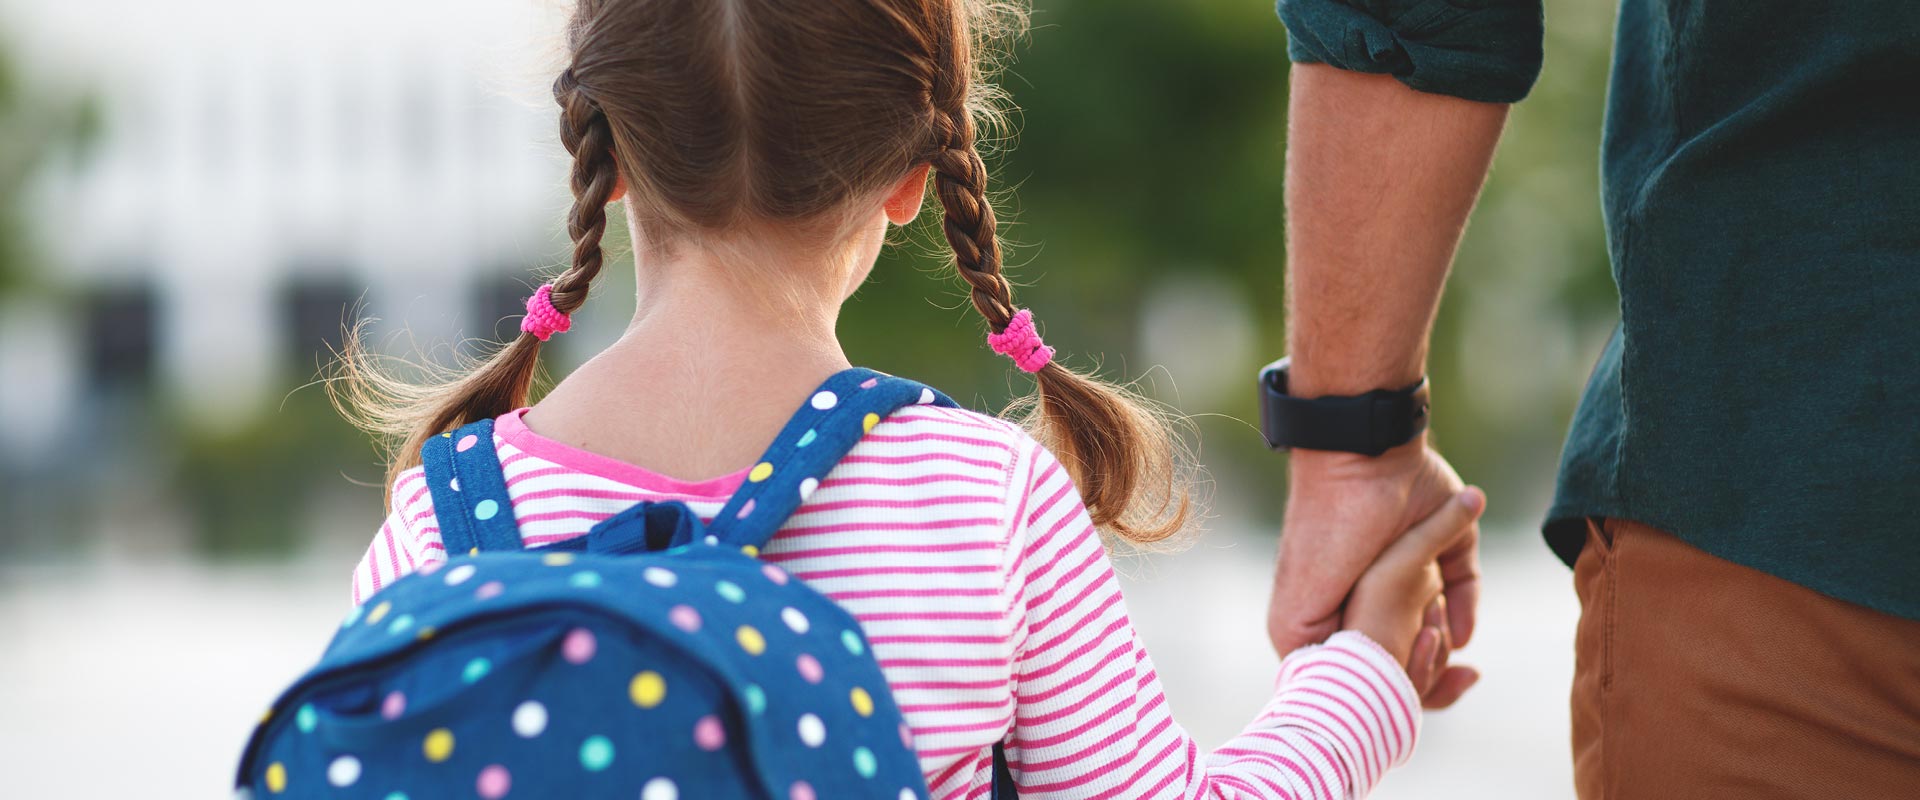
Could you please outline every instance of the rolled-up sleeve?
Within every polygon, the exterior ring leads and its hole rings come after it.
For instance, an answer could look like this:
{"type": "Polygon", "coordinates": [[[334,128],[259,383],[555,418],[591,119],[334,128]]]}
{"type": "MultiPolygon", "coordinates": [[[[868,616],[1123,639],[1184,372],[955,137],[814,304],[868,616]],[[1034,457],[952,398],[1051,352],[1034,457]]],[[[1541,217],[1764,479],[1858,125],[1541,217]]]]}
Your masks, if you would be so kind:
{"type": "Polygon", "coordinates": [[[1389,74],[1413,89],[1483,102],[1512,103],[1527,96],[1541,69],[1543,32],[1541,0],[1277,0],[1278,14],[1290,33],[1289,56],[1296,63],[1322,63],[1352,71],[1389,74]]]}

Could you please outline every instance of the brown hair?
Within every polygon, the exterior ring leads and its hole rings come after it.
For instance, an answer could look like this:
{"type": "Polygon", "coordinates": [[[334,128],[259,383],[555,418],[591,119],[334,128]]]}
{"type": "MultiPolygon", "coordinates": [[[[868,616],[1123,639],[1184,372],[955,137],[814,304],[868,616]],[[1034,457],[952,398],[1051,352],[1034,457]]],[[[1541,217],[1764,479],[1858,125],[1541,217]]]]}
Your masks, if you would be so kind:
{"type": "MultiPolygon", "coordinates": [[[[854,201],[883,191],[919,165],[930,165],[957,271],[970,284],[972,305],[997,333],[1017,311],[1003,265],[985,167],[977,146],[976,116],[993,113],[984,53],[1025,24],[1020,9],[1005,3],[957,0],[581,0],[567,29],[570,62],[554,83],[562,141],[573,156],[572,265],[554,279],[552,302],[564,314],[579,308],[601,267],[607,205],[623,177],[637,236],[651,247],[668,247],[681,237],[745,224],[806,229],[843,218],[854,201]]],[[[1016,404],[1030,429],[1067,465],[1096,523],[1134,543],[1160,541],[1183,527],[1190,502],[1165,416],[1130,393],[1054,362],[1037,373],[1038,396],[1016,404]]],[[[470,369],[421,384],[398,379],[379,368],[354,336],[340,362],[335,399],[355,422],[394,443],[387,485],[414,463],[425,439],[470,421],[495,416],[527,403],[541,341],[525,333],[470,369]]]]}

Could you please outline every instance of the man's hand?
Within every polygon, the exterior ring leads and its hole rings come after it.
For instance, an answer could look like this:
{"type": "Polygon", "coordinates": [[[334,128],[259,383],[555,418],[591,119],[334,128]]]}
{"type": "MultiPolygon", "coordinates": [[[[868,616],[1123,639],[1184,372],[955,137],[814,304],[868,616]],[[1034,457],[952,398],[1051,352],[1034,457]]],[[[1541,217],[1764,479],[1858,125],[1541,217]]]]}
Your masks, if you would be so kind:
{"type": "MultiPolygon", "coordinates": [[[[1271,640],[1281,656],[1303,645],[1321,641],[1342,627],[1342,608],[1350,590],[1370,564],[1397,538],[1458,494],[1465,485],[1444,458],[1427,447],[1424,436],[1378,457],[1304,450],[1291,453],[1291,484],[1268,623],[1271,640]]],[[[1478,677],[1470,668],[1446,665],[1447,649],[1466,645],[1472,635],[1479,590],[1478,523],[1440,556],[1439,565],[1444,587],[1444,626],[1438,630],[1438,643],[1427,633],[1415,645],[1414,668],[1409,669],[1429,709],[1450,706],[1478,677]]]]}
{"type": "MultiPolygon", "coordinates": [[[[1289,392],[1299,397],[1348,396],[1412,383],[1425,373],[1428,340],[1451,259],[1493,155],[1508,107],[1416,91],[1387,75],[1355,73],[1321,64],[1296,64],[1291,75],[1287,170],[1289,392]]],[[[1420,438],[1379,457],[1299,450],[1291,454],[1291,489],[1268,628],[1281,654],[1331,634],[1340,627],[1342,603],[1364,570],[1393,541],[1463,488],[1452,468],[1420,438]]],[[[1432,610],[1447,629],[1432,628],[1416,637],[1412,670],[1429,708],[1449,705],[1472,683],[1472,671],[1446,667],[1443,655],[1471,638],[1478,592],[1477,529],[1441,556],[1445,607],[1432,610]]]]}

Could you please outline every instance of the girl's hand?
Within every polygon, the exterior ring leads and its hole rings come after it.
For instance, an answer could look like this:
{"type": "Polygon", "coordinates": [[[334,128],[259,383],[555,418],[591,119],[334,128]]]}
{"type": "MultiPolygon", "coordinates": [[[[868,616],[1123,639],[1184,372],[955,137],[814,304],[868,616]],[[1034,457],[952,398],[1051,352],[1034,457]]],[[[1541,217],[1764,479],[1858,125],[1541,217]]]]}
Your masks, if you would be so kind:
{"type": "Polygon", "coordinates": [[[1479,678],[1477,672],[1468,667],[1448,666],[1448,656],[1452,648],[1438,557],[1470,534],[1485,504],[1485,496],[1477,488],[1467,487],[1388,546],[1359,579],[1347,601],[1343,617],[1344,627],[1366,634],[1402,663],[1428,708],[1448,706],[1479,678]]]}

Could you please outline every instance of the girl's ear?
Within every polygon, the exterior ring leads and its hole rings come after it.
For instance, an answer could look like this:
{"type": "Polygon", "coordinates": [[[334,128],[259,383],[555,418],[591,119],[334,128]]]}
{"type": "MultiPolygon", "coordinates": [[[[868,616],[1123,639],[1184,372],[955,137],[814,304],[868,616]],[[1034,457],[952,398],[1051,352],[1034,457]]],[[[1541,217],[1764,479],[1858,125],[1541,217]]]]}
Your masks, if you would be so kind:
{"type": "Polygon", "coordinates": [[[919,214],[925,194],[925,187],[930,168],[929,164],[922,164],[909,171],[892,190],[885,200],[883,205],[888,220],[898,226],[903,226],[913,221],[919,214]]]}
{"type": "Polygon", "coordinates": [[[616,182],[613,190],[609,197],[609,203],[617,202],[625,198],[627,187],[623,171],[616,169],[616,182]]]}

